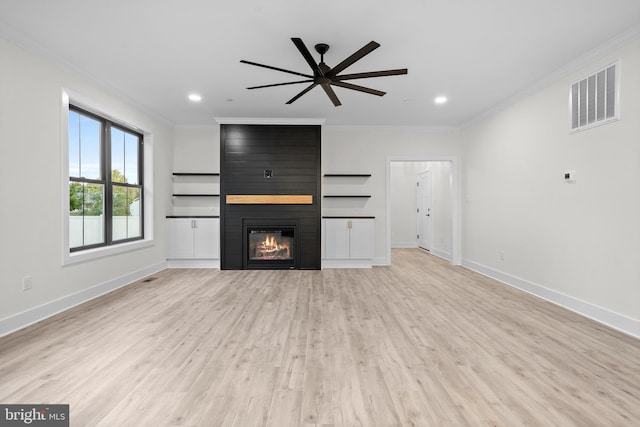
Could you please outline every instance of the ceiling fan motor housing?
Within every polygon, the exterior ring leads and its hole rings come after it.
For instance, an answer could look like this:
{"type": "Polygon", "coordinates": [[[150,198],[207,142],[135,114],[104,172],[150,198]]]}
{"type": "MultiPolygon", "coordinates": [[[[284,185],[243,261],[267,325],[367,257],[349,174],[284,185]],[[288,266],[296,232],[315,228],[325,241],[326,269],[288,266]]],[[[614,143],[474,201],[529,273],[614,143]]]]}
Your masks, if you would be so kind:
{"type": "Polygon", "coordinates": [[[315,45],[315,49],[320,55],[324,55],[329,49],[330,45],[324,43],[320,43],[315,45]]]}

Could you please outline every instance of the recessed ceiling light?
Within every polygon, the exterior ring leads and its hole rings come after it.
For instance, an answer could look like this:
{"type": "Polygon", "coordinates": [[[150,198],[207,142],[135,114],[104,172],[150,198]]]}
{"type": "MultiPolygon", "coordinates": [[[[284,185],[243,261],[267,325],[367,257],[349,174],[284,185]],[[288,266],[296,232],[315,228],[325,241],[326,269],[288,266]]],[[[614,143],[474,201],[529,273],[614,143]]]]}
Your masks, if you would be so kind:
{"type": "Polygon", "coordinates": [[[202,96],[198,94],[194,93],[192,93],[188,95],[188,99],[193,102],[198,102],[202,100],[202,96]]]}
{"type": "Polygon", "coordinates": [[[447,102],[447,97],[445,96],[439,96],[435,98],[434,101],[437,104],[443,104],[447,102]]]}

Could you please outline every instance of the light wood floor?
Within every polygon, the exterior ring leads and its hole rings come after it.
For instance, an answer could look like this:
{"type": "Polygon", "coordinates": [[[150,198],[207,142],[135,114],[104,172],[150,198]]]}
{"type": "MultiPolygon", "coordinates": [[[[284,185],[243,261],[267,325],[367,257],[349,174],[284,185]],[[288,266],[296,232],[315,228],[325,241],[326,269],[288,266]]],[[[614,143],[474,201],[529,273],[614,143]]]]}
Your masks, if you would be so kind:
{"type": "Polygon", "coordinates": [[[393,266],[366,270],[258,271],[164,270],[148,283],[142,281],[0,340],[0,403],[70,403],[71,426],[378,426],[640,426],[640,341],[614,331],[558,307],[417,250],[404,250],[393,252],[393,266]]]}

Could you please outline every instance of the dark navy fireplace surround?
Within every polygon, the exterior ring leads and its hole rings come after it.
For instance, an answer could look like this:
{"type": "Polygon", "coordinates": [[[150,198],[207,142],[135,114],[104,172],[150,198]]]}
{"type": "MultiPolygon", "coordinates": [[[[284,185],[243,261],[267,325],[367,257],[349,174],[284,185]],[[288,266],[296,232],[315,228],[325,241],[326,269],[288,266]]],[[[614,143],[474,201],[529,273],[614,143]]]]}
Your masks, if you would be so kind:
{"type": "Polygon", "coordinates": [[[321,214],[320,205],[321,183],[321,129],[319,125],[243,125],[228,124],[221,125],[220,140],[220,168],[221,269],[276,268],[321,269],[321,214]],[[279,225],[295,229],[295,243],[291,255],[294,261],[278,259],[273,262],[263,261],[256,262],[248,259],[249,240],[248,229],[275,228],[279,225]],[[227,203],[227,195],[267,195],[272,196],[295,195],[312,195],[312,204],[276,204],[272,203],[244,204],[227,203]]]}

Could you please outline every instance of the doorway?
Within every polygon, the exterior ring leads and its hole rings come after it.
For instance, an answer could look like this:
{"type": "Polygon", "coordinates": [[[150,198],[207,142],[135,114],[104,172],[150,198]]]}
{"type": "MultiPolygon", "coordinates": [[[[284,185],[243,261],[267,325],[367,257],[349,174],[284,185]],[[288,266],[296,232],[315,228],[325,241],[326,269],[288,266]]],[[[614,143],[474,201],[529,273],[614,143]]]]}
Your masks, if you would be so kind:
{"type": "MultiPolygon", "coordinates": [[[[459,232],[457,159],[453,157],[387,157],[386,170],[386,264],[391,265],[391,248],[425,247],[433,254],[449,260],[453,265],[460,265],[459,232]],[[430,200],[424,201],[427,207],[418,212],[420,205],[417,189],[418,175],[425,171],[429,171],[429,177],[423,177],[431,182],[430,200]],[[419,225],[419,213],[425,214],[426,221],[419,225]],[[398,170],[403,170],[403,175],[398,175],[398,170]],[[418,232],[419,226],[425,231],[418,232]]],[[[429,187],[428,183],[423,186],[429,187]]]]}

